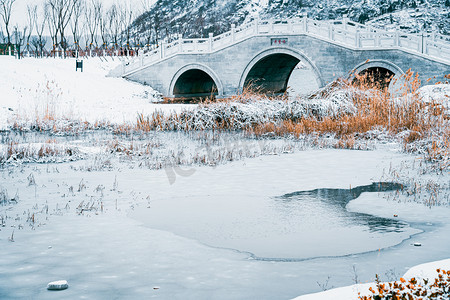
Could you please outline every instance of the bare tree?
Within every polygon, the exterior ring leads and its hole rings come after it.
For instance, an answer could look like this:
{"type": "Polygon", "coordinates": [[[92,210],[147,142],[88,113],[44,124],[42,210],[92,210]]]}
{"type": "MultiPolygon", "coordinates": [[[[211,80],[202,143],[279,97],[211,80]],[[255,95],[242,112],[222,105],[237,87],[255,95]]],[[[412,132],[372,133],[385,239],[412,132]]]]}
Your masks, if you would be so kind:
{"type": "Polygon", "coordinates": [[[149,22],[145,24],[146,42],[146,46],[149,47],[152,42],[153,34],[153,27],[151,22],[149,22]]]}
{"type": "Polygon", "coordinates": [[[19,46],[18,49],[18,56],[19,60],[21,56],[21,51],[19,50],[23,47],[26,37],[27,37],[27,33],[28,27],[26,26],[25,25],[22,32],[17,24],[14,27],[14,34],[15,44],[19,46]]]}
{"type": "Polygon", "coordinates": [[[48,15],[49,13],[46,5],[42,5],[42,11],[37,10],[36,14],[35,23],[37,38],[33,39],[32,43],[36,50],[39,56],[43,56],[44,46],[45,48],[46,41],[43,37],[44,30],[46,25],[49,21],[48,20],[48,15]]]}
{"type": "Polygon", "coordinates": [[[102,46],[105,50],[107,48],[109,43],[110,31],[111,29],[109,25],[109,18],[107,12],[106,13],[102,6],[100,13],[99,14],[99,23],[100,33],[102,41],[102,46]]]}
{"type": "Polygon", "coordinates": [[[100,13],[102,9],[102,3],[98,0],[91,0],[91,1],[87,6],[85,12],[85,20],[86,26],[88,30],[87,37],[88,35],[89,41],[88,40],[87,43],[89,42],[89,48],[90,48],[95,44],[97,47],[97,41],[96,34],[98,29],[100,18],[99,19],[100,13]]]}
{"type": "Polygon", "coordinates": [[[161,23],[160,18],[158,12],[154,14],[153,19],[154,38],[154,43],[157,44],[158,44],[159,40],[160,28],[161,23]]]}
{"type": "Polygon", "coordinates": [[[146,12],[150,11],[150,10],[155,2],[157,1],[155,0],[141,0],[140,3],[140,10],[137,11],[137,14],[140,15],[146,12]]]}
{"type": "Polygon", "coordinates": [[[71,20],[70,24],[77,56],[78,58],[78,52],[79,50],[82,33],[83,26],[80,26],[80,20],[86,6],[85,5],[85,1],[83,0],[78,0],[74,6],[73,14],[71,20]]]}
{"type": "Polygon", "coordinates": [[[119,37],[121,30],[121,24],[120,15],[118,11],[118,8],[116,4],[113,4],[110,8],[107,13],[111,35],[112,42],[114,46],[114,48],[117,48],[119,43],[119,37]]]}
{"type": "Polygon", "coordinates": [[[5,28],[7,36],[7,45],[11,44],[11,36],[9,30],[10,18],[11,20],[12,7],[14,3],[17,0],[0,0],[0,15],[2,18],[5,28]]]}
{"type": "Polygon", "coordinates": [[[155,2],[154,0],[141,0],[141,5],[143,12],[145,12],[149,11],[155,2]]]}
{"type": "Polygon", "coordinates": [[[44,9],[46,13],[47,17],[47,24],[49,33],[52,40],[52,48],[54,51],[58,43],[58,29],[59,31],[58,24],[58,20],[56,12],[56,10],[53,10],[48,2],[47,1],[44,5],[44,9]]]}
{"type": "Polygon", "coordinates": [[[26,40],[27,48],[28,54],[30,50],[30,42],[31,36],[33,32],[37,16],[37,5],[28,5],[27,8],[27,18],[29,29],[28,34],[26,40]]]}
{"type": "Polygon", "coordinates": [[[124,7],[120,10],[121,17],[120,18],[122,22],[122,31],[125,35],[125,39],[127,47],[127,49],[130,49],[130,41],[131,31],[130,33],[131,28],[131,24],[133,20],[133,12],[130,8],[124,7]]]}
{"type": "Polygon", "coordinates": [[[78,0],[47,0],[47,3],[50,9],[52,22],[54,29],[54,45],[60,44],[63,49],[66,50],[68,45],[65,36],[65,30],[70,20],[75,6],[78,0]],[[59,35],[59,44],[58,41],[58,33],[59,35]]]}

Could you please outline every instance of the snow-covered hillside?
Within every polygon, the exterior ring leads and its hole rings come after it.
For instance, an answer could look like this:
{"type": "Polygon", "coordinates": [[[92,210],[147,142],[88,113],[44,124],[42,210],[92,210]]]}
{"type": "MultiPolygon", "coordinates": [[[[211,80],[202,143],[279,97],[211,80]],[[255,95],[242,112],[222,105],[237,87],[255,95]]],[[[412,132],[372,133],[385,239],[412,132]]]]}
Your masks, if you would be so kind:
{"type": "Polygon", "coordinates": [[[227,1],[223,0],[158,0],[151,10],[138,17],[132,25],[132,32],[136,42],[145,43],[153,43],[165,38],[174,39],[181,35],[185,37],[205,37],[211,32],[219,34],[229,30],[232,23],[238,25],[256,18],[264,19],[277,18],[293,18],[307,13],[309,17],[320,20],[337,19],[347,14],[351,20],[363,23],[368,23],[380,27],[388,27],[399,26],[411,32],[438,30],[442,34],[450,34],[450,0],[360,0],[356,1],[344,0],[238,0],[227,1]]]}

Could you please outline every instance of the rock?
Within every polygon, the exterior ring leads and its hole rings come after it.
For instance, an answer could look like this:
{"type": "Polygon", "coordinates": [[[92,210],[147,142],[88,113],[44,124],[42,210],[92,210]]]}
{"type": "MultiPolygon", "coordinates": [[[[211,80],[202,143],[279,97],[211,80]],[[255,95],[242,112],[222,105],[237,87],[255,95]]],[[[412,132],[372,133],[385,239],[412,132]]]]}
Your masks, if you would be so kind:
{"type": "Polygon", "coordinates": [[[423,244],[417,242],[413,244],[413,245],[418,247],[422,245],[423,244]]]}
{"type": "Polygon", "coordinates": [[[47,288],[49,290],[64,290],[68,288],[68,282],[65,280],[58,280],[60,281],[56,281],[48,283],[47,288]]]}

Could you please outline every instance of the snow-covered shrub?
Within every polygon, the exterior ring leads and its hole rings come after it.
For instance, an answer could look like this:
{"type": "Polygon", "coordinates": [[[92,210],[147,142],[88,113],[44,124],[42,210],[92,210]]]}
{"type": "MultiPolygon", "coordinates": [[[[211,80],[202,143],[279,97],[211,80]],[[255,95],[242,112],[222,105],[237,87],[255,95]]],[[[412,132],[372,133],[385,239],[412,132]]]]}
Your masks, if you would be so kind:
{"type": "Polygon", "coordinates": [[[138,128],[152,130],[200,130],[223,129],[239,130],[251,128],[256,125],[290,120],[295,122],[305,118],[309,118],[322,119],[326,117],[337,118],[346,115],[351,115],[356,113],[356,109],[348,95],[350,91],[337,91],[330,94],[329,97],[321,99],[317,98],[289,100],[287,99],[271,99],[267,97],[251,96],[245,99],[240,98],[227,101],[212,102],[201,104],[194,110],[185,110],[178,114],[167,116],[160,112],[157,112],[150,116],[145,117],[141,115],[138,120],[138,128]]]}
{"type": "Polygon", "coordinates": [[[450,84],[438,84],[434,85],[428,85],[421,88],[417,92],[420,99],[425,103],[429,104],[433,104],[441,106],[446,116],[450,118],[450,84]]]}
{"type": "Polygon", "coordinates": [[[58,144],[54,141],[50,140],[44,143],[28,144],[20,144],[13,142],[7,144],[0,148],[0,165],[28,162],[37,162],[41,163],[46,162],[59,162],[76,160],[81,158],[78,148],[58,144]]]}
{"type": "Polygon", "coordinates": [[[439,300],[446,300],[450,299],[450,270],[448,271],[437,269],[437,277],[433,280],[426,279],[418,280],[416,278],[412,278],[408,281],[402,278],[397,282],[380,283],[378,276],[376,282],[377,284],[375,289],[371,288],[369,289],[373,295],[369,296],[359,296],[359,300],[385,300],[389,299],[408,300],[430,299],[439,300]]]}

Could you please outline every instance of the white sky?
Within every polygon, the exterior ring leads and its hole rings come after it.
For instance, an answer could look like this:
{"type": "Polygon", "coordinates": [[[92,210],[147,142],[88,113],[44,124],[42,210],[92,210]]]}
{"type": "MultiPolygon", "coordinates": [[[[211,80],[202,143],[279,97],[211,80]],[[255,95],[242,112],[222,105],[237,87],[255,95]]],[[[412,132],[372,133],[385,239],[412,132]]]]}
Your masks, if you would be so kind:
{"type": "MultiPolygon", "coordinates": [[[[17,24],[21,27],[27,24],[27,5],[32,4],[36,4],[41,5],[45,0],[16,0],[13,6],[13,10],[11,18],[11,27],[17,24]]],[[[116,2],[120,3],[124,3],[129,4],[131,8],[136,9],[141,12],[142,8],[142,0],[101,0],[104,4],[107,7],[116,2]]],[[[155,0],[145,0],[151,3],[157,2],[155,0]]]]}

